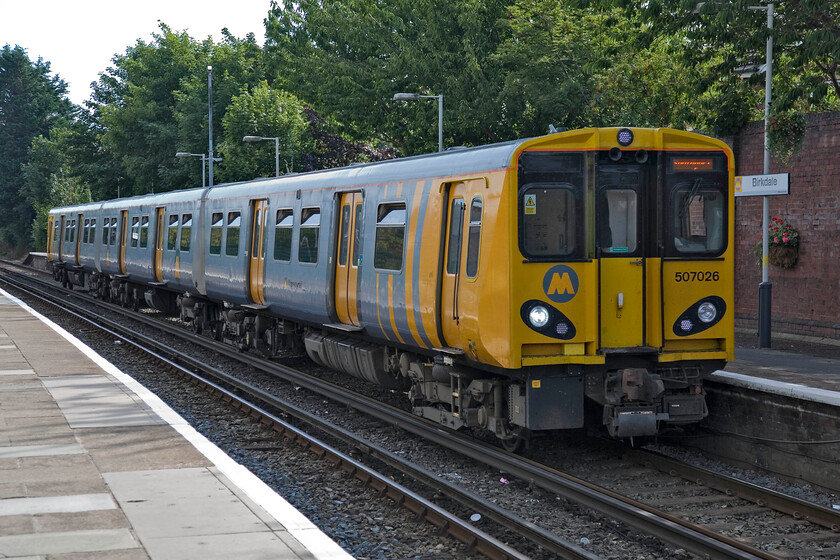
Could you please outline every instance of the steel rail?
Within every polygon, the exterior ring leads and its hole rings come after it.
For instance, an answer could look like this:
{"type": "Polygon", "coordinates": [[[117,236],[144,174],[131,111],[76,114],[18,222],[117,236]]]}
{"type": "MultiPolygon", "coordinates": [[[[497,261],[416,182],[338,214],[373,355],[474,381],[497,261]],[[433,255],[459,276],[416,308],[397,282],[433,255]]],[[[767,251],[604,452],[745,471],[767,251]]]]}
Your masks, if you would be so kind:
{"type": "Polygon", "coordinates": [[[271,373],[332,400],[374,417],[488,465],[505,471],[530,483],[621,521],[642,531],[684,548],[693,553],[713,558],[745,560],[777,560],[776,556],[639,502],[572,476],[548,468],[526,459],[480,443],[439,425],[313,377],[304,374],[286,366],[261,360],[218,345],[202,337],[192,336],[190,340],[271,373]]]}
{"type": "Polygon", "coordinates": [[[788,514],[796,519],[801,519],[827,528],[835,532],[840,532],[840,512],[814,503],[810,503],[793,496],[785,495],[751,483],[672,459],[654,451],[622,447],[622,453],[630,459],[640,464],[653,466],[659,470],[709,487],[771,509],[788,514]]]}
{"type": "MultiPolygon", "coordinates": [[[[253,386],[236,379],[211,366],[181,355],[179,351],[142,334],[131,331],[105,317],[88,318],[93,313],[73,303],[55,300],[49,296],[37,294],[19,284],[11,283],[18,289],[49,303],[112,336],[118,337],[140,351],[165,364],[180,374],[220,395],[232,405],[244,410],[285,437],[293,440],[335,466],[343,470],[416,515],[419,520],[424,520],[436,527],[439,531],[467,545],[473,550],[493,560],[528,560],[526,556],[426,499],[404,486],[283,420],[257,404],[250,402],[219,384],[188,368],[190,366],[253,396],[257,396],[270,406],[290,411],[297,408],[253,386]],[[171,359],[163,354],[169,354],[179,360],[171,359]]],[[[600,559],[584,551],[583,555],[566,557],[593,560],[600,559]]],[[[355,441],[358,446],[373,446],[368,442],[355,441]]],[[[0,281],[9,282],[1,276],[0,281]]]]}

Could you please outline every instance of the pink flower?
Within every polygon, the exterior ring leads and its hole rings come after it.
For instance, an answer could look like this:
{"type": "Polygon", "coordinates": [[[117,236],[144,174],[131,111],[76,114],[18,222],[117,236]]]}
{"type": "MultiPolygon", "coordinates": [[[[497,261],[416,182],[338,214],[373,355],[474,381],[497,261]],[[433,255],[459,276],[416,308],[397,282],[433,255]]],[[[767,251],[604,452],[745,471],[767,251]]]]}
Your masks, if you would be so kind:
{"type": "Polygon", "coordinates": [[[779,239],[776,235],[776,237],[774,237],[773,242],[778,244],[779,243],[779,239]]]}
{"type": "Polygon", "coordinates": [[[782,240],[782,241],[786,243],[786,242],[790,241],[790,237],[787,235],[783,235],[782,240]]]}

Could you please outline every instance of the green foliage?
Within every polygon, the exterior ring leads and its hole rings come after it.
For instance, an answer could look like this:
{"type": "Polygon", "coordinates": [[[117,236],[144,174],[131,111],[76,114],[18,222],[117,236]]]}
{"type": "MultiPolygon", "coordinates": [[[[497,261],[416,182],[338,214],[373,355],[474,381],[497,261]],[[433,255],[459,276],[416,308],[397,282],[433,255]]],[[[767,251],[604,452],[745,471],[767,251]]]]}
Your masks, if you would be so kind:
{"type": "Polygon", "coordinates": [[[249,143],[243,142],[243,136],[278,137],[280,174],[294,171],[299,162],[301,137],[306,127],[302,103],[292,95],[269,87],[267,81],[262,81],[250,91],[244,90],[232,99],[223,120],[225,139],[218,148],[226,164],[224,173],[219,175],[226,180],[247,180],[255,177],[275,176],[275,141],[264,141],[249,143]]]}
{"type": "Polygon", "coordinates": [[[806,120],[802,113],[792,110],[781,112],[775,111],[769,116],[767,132],[768,149],[780,165],[786,166],[791,158],[800,152],[806,131],[806,120]]]}
{"type": "Polygon", "coordinates": [[[422,0],[418,3],[405,0],[385,0],[377,2],[362,0],[287,0],[273,6],[267,27],[266,49],[276,86],[295,94],[329,118],[345,124],[347,135],[357,138],[374,137],[400,146],[409,153],[436,151],[438,128],[436,99],[424,99],[413,102],[394,102],[392,96],[400,91],[444,95],[444,143],[448,146],[455,144],[481,144],[510,137],[503,123],[499,97],[503,76],[492,54],[501,39],[499,21],[506,16],[506,4],[499,0],[422,0]]]}
{"type": "Polygon", "coordinates": [[[0,144],[2,151],[0,158],[0,252],[20,253],[26,250],[30,239],[29,228],[34,216],[34,209],[24,191],[23,165],[28,161],[28,149],[33,139],[48,132],[51,126],[62,124],[70,119],[73,105],[66,99],[66,83],[57,76],[50,76],[50,64],[39,59],[35,63],[31,62],[25,50],[19,46],[12,47],[7,44],[0,51],[0,144]]]}

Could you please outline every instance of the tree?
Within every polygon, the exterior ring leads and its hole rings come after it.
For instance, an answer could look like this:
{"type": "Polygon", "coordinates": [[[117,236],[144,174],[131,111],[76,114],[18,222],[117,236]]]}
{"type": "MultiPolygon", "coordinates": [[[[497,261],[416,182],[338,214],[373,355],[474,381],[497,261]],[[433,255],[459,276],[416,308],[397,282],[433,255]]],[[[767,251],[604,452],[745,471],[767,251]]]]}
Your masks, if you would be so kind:
{"type": "Polygon", "coordinates": [[[266,51],[274,71],[275,86],[295,94],[329,119],[345,124],[347,135],[357,138],[377,138],[400,146],[410,153],[437,150],[437,108],[432,99],[408,103],[393,101],[394,93],[405,92],[444,95],[444,144],[481,144],[509,137],[502,115],[499,94],[504,79],[492,54],[501,40],[498,21],[505,17],[506,3],[500,0],[423,0],[419,3],[407,0],[307,0],[299,1],[285,0],[281,3],[273,3],[266,31],[266,51]]]}
{"type": "Polygon", "coordinates": [[[768,34],[772,34],[774,43],[773,80],[773,102],[775,110],[784,111],[793,108],[809,110],[823,110],[840,108],[840,85],[837,73],[840,54],[840,1],[778,0],[775,4],[774,30],[768,31],[766,10],[750,9],[757,2],[745,0],[698,2],[694,0],[605,0],[607,4],[622,6],[628,13],[637,14],[644,24],[643,32],[638,35],[638,41],[649,42],[658,37],[673,37],[679,39],[679,54],[683,67],[691,69],[708,64],[709,71],[690,75],[695,97],[708,109],[706,121],[721,135],[734,133],[749,119],[763,117],[762,94],[765,76],[757,74],[740,84],[734,72],[736,68],[746,65],[762,65],[765,61],[765,50],[768,34]]]}
{"type": "Polygon", "coordinates": [[[175,117],[176,94],[183,80],[194,75],[206,75],[209,44],[199,44],[185,32],[175,33],[162,22],[159,34],[153,34],[153,43],[140,41],[112,60],[115,64],[103,73],[94,88],[91,105],[103,130],[101,139],[103,147],[119,161],[121,172],[117,184],[112,185],[108,197],[124,196],[170,190],[184,186],[186,176],[183,169],[175,166],[174,153],[181,151],[178,126],[175,117]]]}
{"type": "Polygon", "coordinates": [[[72,105],[66,98],[66,83],[57,76],[50,76],[50,64],[39,59],[33,64],[24,49],[19,46],[12,47],[7,44],[0,51],[0,145],[3,153],[0,159],[0,251],[22,252],[27,248],[30,237],[30,226],[34,216],[34,209],[22,191],[24,185],[23,166],[27,161],[29,148],[33,138],[47,133],[51,126],[67,121],[71,117],[72,105]]]}
{"type": "Polygon", "coordinates": [[[306,127],[302,103],[292,95],[269,87],[267,81],[262,81],[250,91],[244,90],[232,99],[223,120],[225,139],[218,148],[226,164],[222,177],[227,180],[242,180],[275,175],[275,142],[265,141],[253,144],[243,142],[243,136],[278,137],[280,172],[284,173],[291,172],[298,166],[302,135],[306,127]]]}

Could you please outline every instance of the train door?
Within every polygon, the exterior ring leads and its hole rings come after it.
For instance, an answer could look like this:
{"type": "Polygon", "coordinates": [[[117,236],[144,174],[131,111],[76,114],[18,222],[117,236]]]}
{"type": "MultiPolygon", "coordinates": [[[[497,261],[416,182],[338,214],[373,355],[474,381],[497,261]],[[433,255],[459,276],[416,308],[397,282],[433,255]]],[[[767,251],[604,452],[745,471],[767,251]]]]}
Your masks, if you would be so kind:
{"type": "Polygon", "coordinates": [[[49,260],[53,260],[55,252],[55,245],[54,241],[55,229],[55,215],[48,215],[47,238],[47,252],[49,260]]]}
{"type": "Polygon", "coordinates": [[[165,235],[165,208],[161,207],[156,209],[156,233],[155,242],[154,265],[154,273],[157,282],[163,282],[163,251],[165,235]]]}
{"type": "Polygon", "coordinates": [[[363,197],[361,192],[353,192],[340,194],[338,239],[336,244],[338,251],[336,262],[335,287],[335,304],[339,322],[346,324],[360,326],[357,293],[358,269],[361,263],[362,256],[361,249],[363,221],[363,197]]]}
{"type": "Polygon", "coordinates": [[[475,185],[481,185],[481,193],[487,181],[483,178],[469,181],[457,182],[450,185],[448,200],[448,220],[446,232],[446,247],[441,299],[441,320],[444,339],[450,347],[465,349],[470,345],[469,337],[473,335],[479,304],[475,281],[477,277],[483,203],[481,196],[473,194],[475,185]]]}
{"type": "Polygon", "coordinates": [[[79,213],[78,216],[78,220],[75,225],[74,229],[75,255],[75,264],[80,266],[81,262],[80,255],[81,250],[82,236],[81,234],[82,230],[83,218],[83,214],[79,213]]]}
{"type": "Polygon", "coordinates": [[[127,226],[128,220],[127,211],[125,210],[121,212],[120,242],[119,259],[119,266],[121,274],[126,275],[125,257],[127,236],[127,226]]]}
{"type": "Polygon", "coordinates": [[[249,272],[249,281],[251,298],[252,302],[256,304],[265,305],[264,289],[265,241],[265,226],[268,213],[268,200],[266,199],[252,201],[252,219],[251,244],[249,272]]]}
{"type": "Polygon", "coordinates": [[[645,244],[642,237],[645,202],[644,188],[646,171],[641,165],[621,163],[602,163],[598,169],[598,189],[596,202],[600,290],[600,345],[603,349],[642,347],[645,343],[645,244]]]}

